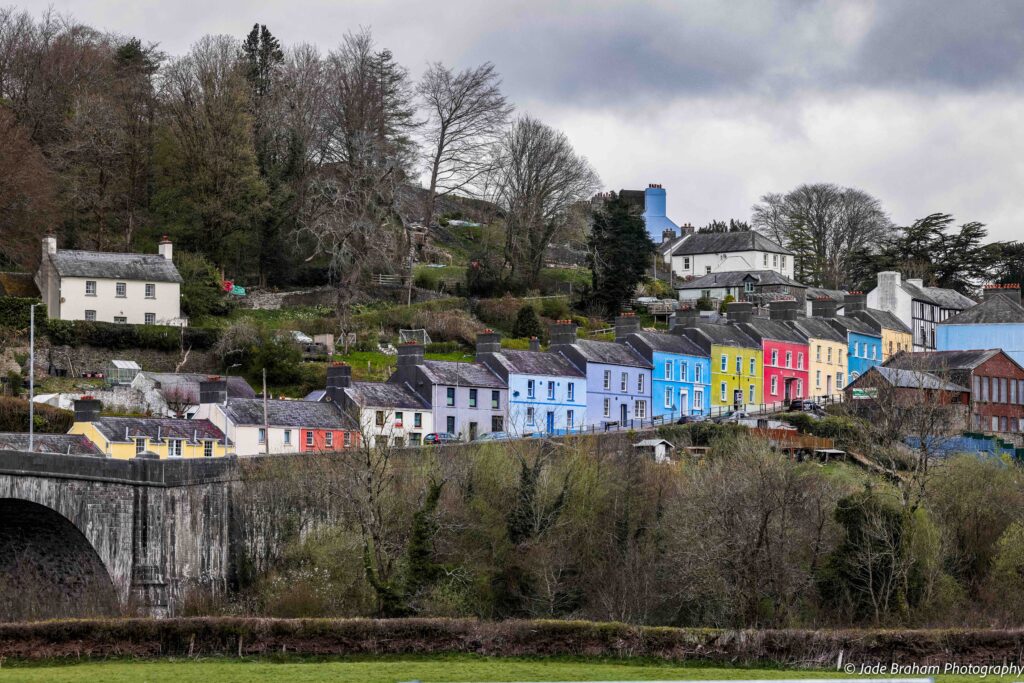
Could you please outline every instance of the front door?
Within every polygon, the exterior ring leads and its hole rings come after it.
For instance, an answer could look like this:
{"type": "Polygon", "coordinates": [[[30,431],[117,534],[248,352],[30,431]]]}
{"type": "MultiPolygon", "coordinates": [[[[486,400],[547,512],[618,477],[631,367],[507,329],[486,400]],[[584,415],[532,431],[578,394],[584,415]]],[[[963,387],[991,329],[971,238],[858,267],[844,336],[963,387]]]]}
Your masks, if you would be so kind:
{"type": "Polygon", "coordinates": [[[690,415],[689,407],[688,389],[684,388],[680,390],[679,401],[680,416],[690,415]]]}
{"type": "Polygon", "coordinates": [[[472,441],[476,439],[478,434],[478,426],[477,422],[469,422],[469,440],[472,441]]]}
{"type": "Polygon", "coordinates": [[[831,396],[832,392],[832,375],[826,375],[826,396],[831,396]]]}
{"type": "Polygon", "coordinates": [[[548,411],[546,415],[546,429],[549,434],[554,432],[554,427],[555,419],[554,412],[548,411]]]}
{"type": "Polygon", "coordinates": [[[625,426],[628,418],[627,405],[624,403],[620,405],[620,425],[625,426]]]}
{"type": "Polygon", "coordinates": [[[792,389],[793,385],[793,380],[785,380],[784,385],[784,398],[787,403],[791,398],[792,389]]]}

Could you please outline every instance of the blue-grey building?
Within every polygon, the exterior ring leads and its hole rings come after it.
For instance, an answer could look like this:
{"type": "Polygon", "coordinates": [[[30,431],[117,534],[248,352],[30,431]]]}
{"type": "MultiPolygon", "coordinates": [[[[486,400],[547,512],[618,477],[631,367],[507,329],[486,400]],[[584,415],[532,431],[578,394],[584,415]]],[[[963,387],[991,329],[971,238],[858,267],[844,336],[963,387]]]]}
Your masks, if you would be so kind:
{"type": "Polygon", "coordinates": [[[1020,305],[1021,295],[1019,286],[997,286],[985,288],[983,302],[937,324],[936,346],[938,351],[950,351],[1000,348],[1018,364],[1024,365],[1024,307],[1020,305]]]}
{"type": "Polygon", "coordinates": [[[584,373],[586,378],[587,404],[587,423],[590,427],[639,425],[640,421],[650,421],[651,387],[652,364],[635,351],[626,345],[611,342],[577,339],[576,326],[570,321],[562,321],[552,326],[550,352],[560,354],[584,373]]]}
{"type": "Polygon", "coordinates": [[[829,322],[839,331],[846,334],[848,346],[847,360],[848,382],[852,382],[869,369],[882,363],[883,359],[882,334],[866,322],[851,316],[858,311],[865,311],[867,307],[865,294],[846,294],[844,308],[847,315],[828,318],[829,322]]]}
{"type": "Polygon", "coordinates": [[[488,331],[477,336],[476,360],[489,368],[507,384],[509,393],[507,431],[516,436],[542,432],[548,434],[564,434],[583,430],[587,423],[587,394],[585,373],[559,354],[541,352],[537,340],[531,340],[531,350],[518,350],[502,349],[499,334],[488,331]]]}
{"type": "Polygon", "coordinates": [[[640,330],[636,317],[620,317],[616,322],[616,341],[627,345],[652,364],[652,403],[651,410],[653,417],[673,420],[683,416],[710,415],[710,391],[711,375],[710,356],[689,338],[680,334],[670,334],[640,330]]]}
{"type": "Polygon", "coordinates": [[[679,226],[667,216],[667,197],[665,189],[659,184],[652,183],[644,190],[621,190],[619,194],[620,198],[640,208],[648,232],[655,244],[660,244],[670,231],[673,235],[680,230],[679,226]]]}

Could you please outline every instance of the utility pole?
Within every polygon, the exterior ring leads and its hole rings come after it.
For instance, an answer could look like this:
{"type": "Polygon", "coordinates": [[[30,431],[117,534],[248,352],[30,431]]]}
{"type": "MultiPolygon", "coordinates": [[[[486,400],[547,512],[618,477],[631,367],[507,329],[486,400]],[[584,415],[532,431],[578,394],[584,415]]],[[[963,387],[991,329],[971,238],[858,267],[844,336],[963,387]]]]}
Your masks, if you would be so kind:
{"type": "Polygon", "coordinates": [[[35,307],[39,304],[30,304],[30,356],[28,372],[29,376],[29,431],[28,448],[29,452],[34,452],[34,373],[35,361],[34,344],[35,330],[34,315],[35,307]]]}
{"type": "Polygon", "coordinates": [[[263,410],[265,443],[265,454],[269,454],[269,429],[268,406],[266,371],[265,366],[262,371],[263,410]]]}

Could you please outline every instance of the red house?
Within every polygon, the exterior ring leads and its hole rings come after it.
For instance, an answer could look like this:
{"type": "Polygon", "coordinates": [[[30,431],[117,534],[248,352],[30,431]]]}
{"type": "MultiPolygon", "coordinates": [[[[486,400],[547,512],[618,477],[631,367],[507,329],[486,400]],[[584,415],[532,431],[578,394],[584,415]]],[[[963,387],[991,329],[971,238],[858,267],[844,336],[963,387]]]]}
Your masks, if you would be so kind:
{"type": "Polygon", "coordinates": [[[809,347],[807,339],[782,321],[796,320],[800,304],[795,300],[777,300],[769,303],[769,319],[752,316],[752,304],[747,303],[741,304],[730,304],[729,316],[744,333],[761,343],[763,356],[763,402],[767,404],[788,402],[798,398],[806,398],[809,394],[809,347]]]}

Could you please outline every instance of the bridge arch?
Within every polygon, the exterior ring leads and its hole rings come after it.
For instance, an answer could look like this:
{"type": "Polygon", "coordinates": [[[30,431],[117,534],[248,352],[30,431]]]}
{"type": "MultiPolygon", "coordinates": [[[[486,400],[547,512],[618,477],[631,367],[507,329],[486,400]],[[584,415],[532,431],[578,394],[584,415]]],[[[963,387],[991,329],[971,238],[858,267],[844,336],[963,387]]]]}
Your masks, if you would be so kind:
{"type": "Polygon", "coordinates": [[[66,517],[48,506],[20,498],[0,498],[0,620],[14,620],[115,614],[119,609],[118,591],[100,555],[81,530],[66,517]]]}

